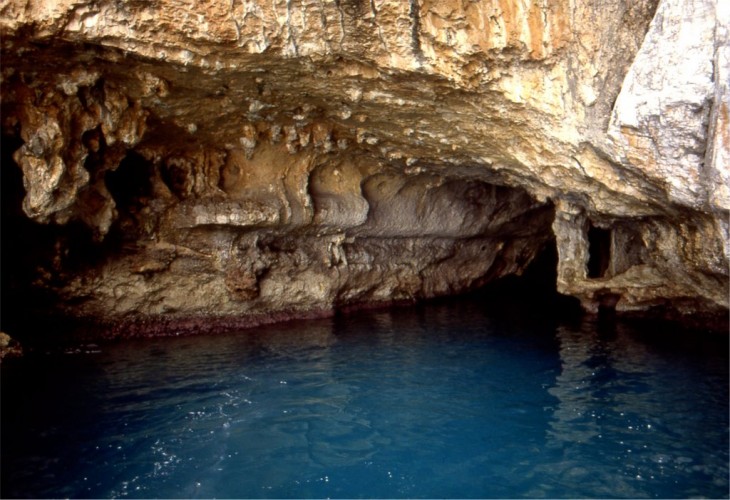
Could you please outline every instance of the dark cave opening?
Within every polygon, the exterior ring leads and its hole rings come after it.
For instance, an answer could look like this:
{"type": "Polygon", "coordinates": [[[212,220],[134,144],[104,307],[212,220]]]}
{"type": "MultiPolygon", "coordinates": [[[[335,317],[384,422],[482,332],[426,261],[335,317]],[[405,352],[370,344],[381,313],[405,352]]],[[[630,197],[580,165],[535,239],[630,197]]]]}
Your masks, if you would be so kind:
{"type": "Polygon", "coordinates": [[[115,202],[119,212],[128,214],[141,208],[141,202],[143,198],[151,197],[152,193],[151,179],[153,174],[153,164],[134,151],[130,151],[115,170],[108,171],[105,175],[105,183],[115,202]]]}
{"type": "Polygon", "coordinates": [[[609,267],[611,255],[611,230],[597,227],[590,223],[588,231],[588,247],[589,255],[587,267],[587,277],[591,279],[596,279],[605,277],[609,267]]]}
{"type": "Polygon", "coordinates": [[[153,197],[153,190],[152,179],[154,175],[154,165],[144,157],[133,151],[129,151],[117,168],[106,172],[104,179],[105,184],[115,202],[117,212],[117,216],[105,238],[105,244],[118,250],[122,250],[126,247],[134,248],[141,235],[140,220],[143,208],[148,205],[149,200],[153,197]]]}
{"type": "Polygon", "coordinates": [[[488,283],[472,293],[480,296],[486,306],[496,314],[516,317],[528,315],[532,319],[549,317],[567,319],[576,318],[582,315],[583,311],[577,298],[560,294],[557,290],[557,277],[558,255],[556,239],[552,237],[547,240],[521,275],[509,275],[488,283]]]}
{"type": "Polygon", "coordinates": [[[22,209],[22,204],[25,194],[22,171],[13,158],[13,154],[24,142],[17,136],[3,135],[0,162],[0,282],[0,330],[5,331],[11,330],[24,319],[24,306],[29,303],[48,303],[53,299],[48,294],[36,291],[30,285],[37,277],[37,270],[41,262],[51,263],[56,236],[49,226],[37,223],[26,216],[22,209]]]}
{"type": "MultiPolygon", "coordinates": [[[[0,162],[1,214],[0,229],[0,277],[1,281],[0,306],[0,330],[22,337],[28,325],[45,324],[41,317],[53,308],[59,299],[54,290],[67,280],[79,274],[82,270],[99,265],[114,248],[115,243],[108,239],[100,242],[95,239],[94,232],[80,220],[72,220],[64,225],[37,222],[29,218],[22,209],[25,192],[22,170],[11,155],[22,145],[22,140],[15,135],[3,135],[0,162]]],[[[50,322],[49,327],[57,326],[50,322]]]]}

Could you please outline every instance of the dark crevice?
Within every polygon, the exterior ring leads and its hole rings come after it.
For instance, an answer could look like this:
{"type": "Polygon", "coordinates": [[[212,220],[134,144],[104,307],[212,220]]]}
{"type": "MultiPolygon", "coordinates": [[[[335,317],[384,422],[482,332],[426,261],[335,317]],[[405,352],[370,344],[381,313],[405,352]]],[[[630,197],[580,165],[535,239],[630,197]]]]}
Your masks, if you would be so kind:
{"type": "Polygon", "coordinates": [[[119,212],[132,213],[141,207],[142,199],[152,197],[152,187],[151,180],[153,173],[153,164],[137,153],[130,151],[115,170],[107,172],[105,178],[105,183],[115,202],[119,212]]]}
{"type": "Polygon", "coordinates": [[[189,175],[188,171],[174,164],[164,163],[161,168],[160,173],[162,180],[171,192],[180,199],[183,199],[187,196],[186,187],[189,175]]]}
{"type": "Polygon", "coordinates": [[[105,239],[105,243],[117,251],[123,251],[127,249],[134,249],[140,236],[140,219],[142,211],[153,196],[153,189],[152,180],[154,173],[154,165],[136,152],[130,151],[114,171],[108,171],[105,176],[105,184],[115,202],[118,215],[105,239]]]}
{"type": "Polygon", "coordinates": [[[82,137],[82,141],[88,152],[88,154],[84,165],[85,169],[91,173],[95,172],[99,166],[103,163],[102,160],[107,147],[103,133],[100,126],[85,132],[82,137]]]}
{"type": "Polygon", "coordinates": [[[419,62],[423,61],[424,57],[421,45],[420,36],[421,27],[420,14],[420,9],[419,0],[410,0],[410,6],[409,15],[411,19],[411,45],[414,55],[419,62]]]}
{"type": "Polygon", "coordinates": [[[591,279],[596,279],[605,277],[609,267],[611,256],[611,230],[597,227],[590,224],[588,231],[588,235],[589,255],[587,269],[587,277],[591,279]]]}

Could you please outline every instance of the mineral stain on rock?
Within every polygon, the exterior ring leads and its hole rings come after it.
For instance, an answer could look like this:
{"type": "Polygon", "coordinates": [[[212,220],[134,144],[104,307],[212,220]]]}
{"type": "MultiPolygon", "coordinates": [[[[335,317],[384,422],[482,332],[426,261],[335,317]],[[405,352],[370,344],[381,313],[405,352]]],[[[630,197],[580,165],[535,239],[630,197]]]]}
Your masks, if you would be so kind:
{"type": "Polygon", "coordinates": [[[2,71],[3,329],[11,332],[30,315],[50,315],[153,331],[172,325],[238,325],[308,315],[354,306],[412,301],[471,290],[504,276],[521,274],[549,246],[557,247],[556,286],[560,293],[576,297],[588,312],[609,307],[618,314],[650,311],[727,327],[730,181],[727,109],[730,40],[727,7],[719,0],[560,1],[486,0],[471,2],[416,0],[305,2],[290,0],[236,2],[218,1],[182,6],[171,0],[138,3],[61,1],[46,5],[10,0],[0,8],[2,71]]]}
{"type": "Polygon", "coordinates": [[[418,62],[422,61],[424,57],[421,45],[420,36],[421,27],[420,16],[420,8],[418,0],[410,0],[409,5],[409,15],[411,19],[411,44],[414,56],[418,62]]]}

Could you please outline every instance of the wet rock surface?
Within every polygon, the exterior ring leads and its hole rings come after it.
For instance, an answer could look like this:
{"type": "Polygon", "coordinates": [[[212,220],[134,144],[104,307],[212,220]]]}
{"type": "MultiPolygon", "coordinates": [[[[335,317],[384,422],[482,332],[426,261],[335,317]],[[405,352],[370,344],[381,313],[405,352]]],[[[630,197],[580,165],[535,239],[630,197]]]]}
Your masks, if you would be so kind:
{"type": "Polygon", "coordinates": [[[52,3],[7,1],[0,9],[2,41],[3,310],[19,311],[11,321],[22,323],[25,314],[54,313],[115,326],[118,330],[158,331],[173,325],[238,325],[315,314],[358,304],[405,302],[471,290],[505,275],[520,274],[553,240],[557,246],[557,290],[579,299],[586,310],[657,311],[675,317],[727,318],[728,298],[728,69],[728,8],[717,0],[534,2],[511,0],[471,2],[390,1],[132,2],[66,0],[52,3]]]}

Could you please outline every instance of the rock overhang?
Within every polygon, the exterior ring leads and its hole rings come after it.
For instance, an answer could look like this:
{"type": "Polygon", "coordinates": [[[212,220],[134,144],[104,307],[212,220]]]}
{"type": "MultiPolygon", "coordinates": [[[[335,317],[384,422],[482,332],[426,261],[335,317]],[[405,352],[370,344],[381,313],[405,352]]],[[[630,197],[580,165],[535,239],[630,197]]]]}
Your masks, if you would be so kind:
{"type": "Polygon", "coordinates": [[[140,4],[60,2],[52,8],[8,3],[3,11],[3,129],[24,142],[14,156],[24,173],[26,214],[42,222],[81,220],[101,239],[116,230],[133,242],[137,253],[88,272],[88,284],[68,280],[57,291],[66,301],[83,295],[92,314],[236,314],[424,297],[463,290],[502,274],[521,271],[552,232],[558,244],[558,290],[579,297],[586,309],[595,310],[611,296],[618,310],[640,310],[662,305],[689,313],[727,309],[728,257],[727,186],[727,84],[717,77],[728,40],[719,2],[703,1],[696,20],[678,17],[687,1],[617,3],[597,17],[603,7],[587,0],[569,10],[566,2],[359,2],[202,4],[196,8],[163,1],[140,4]],[[702,35],[686,49],[698,62],[683,81],[664,82],[675,76],[665,68],[679,57],[683,31],[702,35]],[[591,273],[591,246],[606,253],[603,273],[591,273]],[[647,81],[655,64],[663,64],[660,81],[647,81]],[[176,290],[190,300],[169,299],[163,290],[176,290]],[[603,246],[590,241],[598,229],[605,231],[603,246]],[[208,284],[196,289],[195,272],[208,284]],[[544,218],[557,206],[553,222],[544,218]]]}

